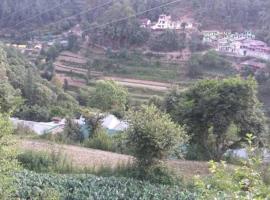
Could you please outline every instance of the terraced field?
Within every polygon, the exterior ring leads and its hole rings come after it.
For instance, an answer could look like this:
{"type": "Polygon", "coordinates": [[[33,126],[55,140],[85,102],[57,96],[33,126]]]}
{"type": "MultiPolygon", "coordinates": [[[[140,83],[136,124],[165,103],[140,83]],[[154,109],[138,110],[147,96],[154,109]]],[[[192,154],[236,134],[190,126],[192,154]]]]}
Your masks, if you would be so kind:
{"type": "Polygon", "coordinates": [[[181,64],[171,63],[166,63],[161,60],[155,60],[151,58],[141,57],[138,55],[133,55],[128,59],[121,59],[108,57],[103,49],[88,49],[87,53],[85,53],[86,49],[85,49],[79,53],[74,53],[66,51],[61,53],[54,64],[58,79],[63,83],[67,81],[69,86],[80,88],[86,86],[89,81],[89,77],[92,84],[99,80],[113,80],[128,88],[131,94],[132,99],[137,102],[143,102],[148,100],[153,95],[163,96],[165,92],[169,90],[175,83],[180,81],[179,77],[184,76],[184,69],[181,70],[181,64]],[[148,91],[146,95],[144,89],[148,91]]]}

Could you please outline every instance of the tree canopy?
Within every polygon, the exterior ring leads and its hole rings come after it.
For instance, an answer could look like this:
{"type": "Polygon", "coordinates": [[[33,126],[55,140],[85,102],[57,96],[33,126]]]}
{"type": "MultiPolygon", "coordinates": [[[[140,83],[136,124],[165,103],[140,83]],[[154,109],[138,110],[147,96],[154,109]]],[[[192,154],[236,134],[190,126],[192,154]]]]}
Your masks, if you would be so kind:
{"type": "Polygon", "coordinates": [[[125,112],[128,101],[128,91],[124,88],[115,82],[113,81],[98,81],[96,87],[96,89],[92,96],[90,100],[90,105],[103,111],[114,111],[120,113],[125,112]]]}
{"type": "Polygon", "coordinates": [[[199,158],[220,160],[223,154],[230,148],[239,147],[247,133],[251,133],[257,136],[258,140],[262,138],[265,132],[264,115],[261,109],[261,106],[257,98],[257,82],[252,78],[245,80],[238,77],[236,78],[230,78],[222,80],[206,80],[200,81],[186,91],[182,92],[176,89],[169,94],[166,99],[166,109],[173,119],[182,125],[186,125],[188,133],[191,137],[191,146],[196,154],[189,157],[194,158],[199,158]]]}

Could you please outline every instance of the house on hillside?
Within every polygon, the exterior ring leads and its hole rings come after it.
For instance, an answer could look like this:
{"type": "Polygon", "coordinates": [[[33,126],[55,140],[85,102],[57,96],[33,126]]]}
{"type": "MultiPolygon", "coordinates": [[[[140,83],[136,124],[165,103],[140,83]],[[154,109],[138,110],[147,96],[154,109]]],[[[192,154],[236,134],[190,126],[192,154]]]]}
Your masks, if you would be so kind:
{"type": "Polygon", "coordinates": [[[252,39],[245,39],[237,40],[233,40],[229,38],[223,38],[218,40],[216,50],[220,52],[225,53],[233,54],[237,56],[246,57],[252,57],[266,60],[270,60],[270,47],[265,43],[261,41],[252,39]]]}
{"type": "Polygon", "coordinates": [[[261,41],[257,40],[247,39],[249,40],[246,40],[242,41],[240,48],[237,53],[242,56],[247,56],[254,57],[266,60],[270,60],[270,47],[265,43],[261,41]]]}
{"type": "Polygon", "coordinates": [[[240,33],[237,32],[233,33],[230,31],[224,31],[222,32],[214,30],[207,30],[202,32],[203,34],[203,41],[206,43],[211,43],[216,42],[221,39],[227,40],[231,42],[238,41],[247,40],[245,39],[250,39],[254,40],[255,39],[255,35],[250,31],[247,31],[240,33]]]}
{"type": "Polygon", "coordinates": [[[77,25],[70,29],[68,33],[71,34],[76,35],[78,37],[82,37],[83,33],[82,29],[80,24],[77,24],[77,25]]]}
{"type": "Polygon", "coordinates": [[[165,29],[177,30],[181,29],[181,22],[179,21],[172,21],[171,16],[163,14],[161,16],[160,14],[158,21],[155,25],[150,28],[153,30],[167,30],[165,29]]]}
{"type": "Polygon", "coordinates": [[[157,23],[150,28],[153,30],[164,30],[168,29],[173,30],[189,29],[193,29],[193,23],[189,19],[173,21],[170,15],[167,15],[163,14],[161,15],[160,15],[157,23]]]}
{"type": "Polygon", "coordinates": [[[149,28],[151,25],[151,20],[146,18],[142,19],[140,19],[140,27],[143,28],[149,28]]]}
{"type": "Polygon", "coordinates": [[[204,31],[202,32],[203,36],[203,42],[206,43],[212,43],[217,41],[218,40],[221,33],[219,31],[215,30],[206,30],[208,31],[204,31]]]}

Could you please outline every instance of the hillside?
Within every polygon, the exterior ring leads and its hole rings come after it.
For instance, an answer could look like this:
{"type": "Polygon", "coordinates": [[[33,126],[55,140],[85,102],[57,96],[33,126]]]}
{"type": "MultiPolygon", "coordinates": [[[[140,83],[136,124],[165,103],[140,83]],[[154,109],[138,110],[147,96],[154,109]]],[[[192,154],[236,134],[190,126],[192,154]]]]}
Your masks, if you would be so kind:
{"type": "MultiPolygon", "coordinates": [[[[49,120],[54,115],[61,115],[69,113],[72,114],[76,110],[77,102],[73,97],[66,93],[60,88],[41,78],[40,74],[37,68],[26,59],[22,54],[18,53],[15,49],[2,46],[0,47],[1,55],[1,77],[5,77],[7,78],[2,78],[1,83],[6,85],[5,87],[11,88],[10,95],[6,89],[5,93],[8,94],[2,94],[1,98],[5,98],[12,103],[11,98],[15,98],[14,99],[17,103],[18,108],[15,111],[15,116],[26,119],[30,120],[45,121],[49,120]]],[[[4,86],[0,89],[4,90],[4,86]]]]}

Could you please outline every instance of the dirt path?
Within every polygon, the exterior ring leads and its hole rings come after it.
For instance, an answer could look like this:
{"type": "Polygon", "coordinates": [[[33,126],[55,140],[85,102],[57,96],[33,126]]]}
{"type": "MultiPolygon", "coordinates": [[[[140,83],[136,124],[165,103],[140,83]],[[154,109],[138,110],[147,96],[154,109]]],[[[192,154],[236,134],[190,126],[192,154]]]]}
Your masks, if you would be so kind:
{"type": "MultiPolygon", "coordinates": [[[[18,145],[20,150],[48,151],[52,151],[59,152],[59,151],[65,155],[72,161],[74,165],[84,167],[96,168],[101,167],[110,167],[114,168],[120,165],[130,164],[134,159],[133,157],[126,155],[103,151],[80,147],[69,145],[61,145],[49,142],[44,141],[28,140],[19,140],[18,145]]],[[[174,160],[172,161],[167,161],[168,165],[177,172],[181,174],[185,178],[190,178],[196,175],[205,175],[209,174],[208,168],[208,164],[204,162],[200,162],[179,160],[174,160]]]]}
{"type": "Polygon", "coordinates": [[[151,81],[135,79],[123,78],[119,77],[115,77],[105,76],[107,77],[103,77],[103,79],[108,80],[113,80],[117,82],[121,85],[129,87],[145,88],[153,90],[163,91],[167,91],[170,87],[171,89],[171,84],[167,83],[151,81]]]}

